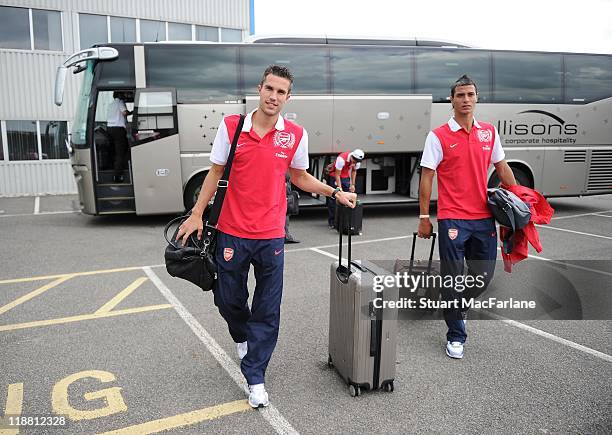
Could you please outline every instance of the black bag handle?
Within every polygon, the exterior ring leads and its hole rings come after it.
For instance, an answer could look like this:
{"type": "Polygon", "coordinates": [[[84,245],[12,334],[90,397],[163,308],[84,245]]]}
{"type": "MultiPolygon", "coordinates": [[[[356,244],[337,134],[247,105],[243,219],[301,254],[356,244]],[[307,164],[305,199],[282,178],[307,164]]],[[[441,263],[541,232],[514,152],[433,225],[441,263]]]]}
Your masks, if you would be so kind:
{"type": "MultiPolygon", "coordinates": [[[[432,264],[433,256],[437,234],[436,232],[432,232],[431,236],[432,236],[431,246],[428,261],[427,274],[429,275],[431,268],[432,264]]],[[[409,268],[409,273],[411,275],[414,262],[414,258],[416,241],[418,233],[413,231],[413,238],[411,250],[411,254],[409,268]]]]}
{"type": "Polygon", "coordinates": [[[227,161],[225,165],[224,172],[222,176],[217,183],[217,189],[215,197],[207,223],[207,226],[216,227],[220,214],[228,186],[230,173],[238,140],[242,130],[245,118],[245,115],[241,114],[232,142],[227,161]]]}

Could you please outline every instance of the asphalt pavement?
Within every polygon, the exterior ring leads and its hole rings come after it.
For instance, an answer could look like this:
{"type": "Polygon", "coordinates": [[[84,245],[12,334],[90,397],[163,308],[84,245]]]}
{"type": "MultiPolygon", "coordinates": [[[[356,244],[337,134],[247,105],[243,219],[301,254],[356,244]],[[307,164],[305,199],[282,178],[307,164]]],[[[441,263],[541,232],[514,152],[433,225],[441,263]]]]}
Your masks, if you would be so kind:
{"type": "MultiPolygon", "coordinates": [[[[291,219],[291,233],[302,243],[286,245],[284,287],[279,341],[265,376],[272,406],[263,410],[249,409],[235,347],[209,293],[205,293],[189,283],[169,276],[163,265],[163,226],[172,216],[86,216],[75,210],[76,196],[0,199],[0,410],[6,430],[9,417],[25,417],[20,433],[151,433],[163,431],[179,433],[525,433],[612,433],[612,321],[612,306],[608,304],[612,286],[612,195],[590,197],[550,199],[556,213],[550,225],[538,228],[544,250],[530,261],[600,277],[577,292],[585,317],[594,312],[589,305],[598,302],[597,320],[553,320],[554,316],[523,320],[469,320],[465,358],[456,361],[444,355],[445,327],[440,319],[399,320],[395,392],[372,391],[353,398],[339,375],[327,366],[328,349],[330,265],[337,253],[338,235],[327,228],[325,209],[310,209],[291,219]]],[[[366,207],[362,235],[353,238],[353,258],[379,261],[407,258],[419,211],[416,205],[366,207]]],[[[512,279],[531,280],[526,262],[513,268],[512,279]]],[[[417,258],[425,257],[428,245],[423,241],[417,245],[417,258]]],[[[511,279],[499,266],[495,280],[511,279]]]]}

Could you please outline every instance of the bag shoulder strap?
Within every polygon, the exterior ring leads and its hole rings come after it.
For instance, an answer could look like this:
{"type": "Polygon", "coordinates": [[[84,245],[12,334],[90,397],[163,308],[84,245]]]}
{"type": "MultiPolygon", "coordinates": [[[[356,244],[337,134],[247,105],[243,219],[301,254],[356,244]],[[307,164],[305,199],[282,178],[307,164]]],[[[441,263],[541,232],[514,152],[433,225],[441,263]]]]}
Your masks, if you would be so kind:
{"type": "Polygon", "coordinates": [[[245,115],[241,114],[231,145],[231,146],[227,161],[225,165],[224,172],[217,184],[217,189],[215,197],[208,220],[208,225],[212,226],[216,226],[219,218],[225,195],[228,187],[231,168],[233,161],[238,140],[242,130],[245,118],[245,115]]]}

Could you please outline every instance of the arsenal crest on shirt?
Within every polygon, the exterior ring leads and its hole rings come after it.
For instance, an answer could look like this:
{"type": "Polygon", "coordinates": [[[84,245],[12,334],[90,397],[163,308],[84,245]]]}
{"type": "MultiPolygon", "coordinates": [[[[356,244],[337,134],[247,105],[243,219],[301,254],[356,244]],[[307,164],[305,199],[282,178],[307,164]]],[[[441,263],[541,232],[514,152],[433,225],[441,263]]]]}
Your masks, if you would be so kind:
{"type": "Polygon", "coordinates": [[[448,235],[451,240],[455,240],[457,238],[458,234],[458,230],[454,228],[452,228],[448,230],[448,235]]]}
{"type": "Polygon", "coordinates": [[[477,133],[478,138],[480,142],[490,142],[492,139],[492,131],[488,129],[479,129],[477,133]]]}
{"type": "Polygon", "coordinates": [[[273,142],[275,147],[280,147],[283,149],[292,149],[295,143],[295,134],[291,132],[281,131],[276,131],[273,137],[273,142]]]}
{"type": "Polygon", "coordinates": [[[233,258],[234,250],[231,248],[224,248],[223,255],[224,259],[226,262],[231,260],[233,258]]]}

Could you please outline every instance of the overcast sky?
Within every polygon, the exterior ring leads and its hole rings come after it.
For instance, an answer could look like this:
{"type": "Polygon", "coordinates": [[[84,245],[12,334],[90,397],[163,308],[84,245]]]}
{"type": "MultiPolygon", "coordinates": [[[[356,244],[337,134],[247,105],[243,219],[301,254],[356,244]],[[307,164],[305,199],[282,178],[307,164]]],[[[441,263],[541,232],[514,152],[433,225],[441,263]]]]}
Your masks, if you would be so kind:
{"type": "Polygon", "coordinates": [[[510,1],[480,0],[451,1],[447,0],[281,0],[255,0],[255,35],[281,34],[398,37],[431,37],[454,41],[481,48],[529,50],[612,53],[612,0],[553,1],[549,0],[514,0],[510,1]]]}

